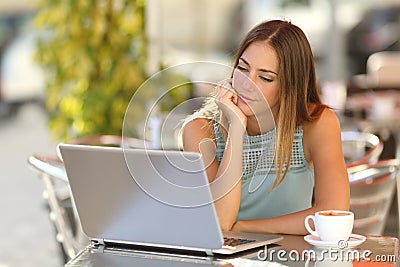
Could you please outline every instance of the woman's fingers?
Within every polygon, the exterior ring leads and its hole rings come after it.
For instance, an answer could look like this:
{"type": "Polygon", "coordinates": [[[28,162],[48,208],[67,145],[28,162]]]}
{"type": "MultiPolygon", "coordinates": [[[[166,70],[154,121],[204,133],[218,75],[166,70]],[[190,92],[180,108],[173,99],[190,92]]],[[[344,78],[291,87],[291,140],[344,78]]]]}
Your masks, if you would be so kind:
{"type": "Polygon", "coordinates": [[[217,85],[216,88],[216,92],[215,99],[220,101],[223,99],[227,99],[232,100],[236,105],[237,101],[237,96],[235,91],[232,87],[229,81],[230,80],[225,80],[217,85]]]}
{"type": "Polygon", "coordinates": [[[232,97],[232,101],[233,101],[236,106],[238,101],[238,96],[235,92],[232,97]]]}
{"type": "Polygon", "coordinates": [[[216,86],[215,101],[219,108],[222,112],[230,125],[234,125],[235,128],[240,127],[241,131],[246,129],[247,119],[246,117],[237,105],[238,100],[238,96],[236,92],[232,87],[230,80],[225,80],[216,86]]]}

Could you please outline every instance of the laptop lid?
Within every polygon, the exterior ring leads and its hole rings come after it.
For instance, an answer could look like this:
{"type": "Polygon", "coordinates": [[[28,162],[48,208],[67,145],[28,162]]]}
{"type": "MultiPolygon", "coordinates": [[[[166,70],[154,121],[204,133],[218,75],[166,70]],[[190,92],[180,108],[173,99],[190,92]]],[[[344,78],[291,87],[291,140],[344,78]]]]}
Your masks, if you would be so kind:
{"type": "MultiPolygon", "coordinates": [[[[130,244],[136,244],[157,247],[186,248],[193,250],[215,251],[222,248],[223,238],[218,221],[202,159],[201,154],[192,152],[151,150],[63,144],[59,144],[59,148],[66,170],[72,195],[84,233],[91,239],[130,244]]],[[[282,238],[273,235],[262,237],[265,244],[275,242],[282,238]]],[[[221,253],[234,253],[235,249],[229,249],[221,253]]]]}

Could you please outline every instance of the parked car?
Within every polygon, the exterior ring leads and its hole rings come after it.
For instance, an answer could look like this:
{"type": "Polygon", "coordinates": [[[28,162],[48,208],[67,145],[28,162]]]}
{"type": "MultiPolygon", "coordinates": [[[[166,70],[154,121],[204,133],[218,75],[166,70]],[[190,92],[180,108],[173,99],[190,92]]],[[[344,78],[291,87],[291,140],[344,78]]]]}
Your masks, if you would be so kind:
{"type": "Polygon", "coordinates": [[[1,70],[0,74],[1,80],[2,100],[11,103],[21,103],[30,100],[41,100],[44,96],[45,82],[43,72],[42,70],[34,60],[33,56],[35,49],[35,45],[37,38],[37,34],[33,32],[25,32],[19,35],[15,40],[13,40],[4,52],[1,64],[1,70]]]}
{"type": "Polygon", "coordinates": [[[33,18],[33,14],[29,13],[20,13],[12,15],[0,17],[0,110],[0,114],[14,111],[22,104],[28,101],[43,101],[44,97],[45,86],[44,73],[37,63],[33,60],[33,55],[36,48],[36,40],[40,34],[31,27],[31,22],[33,18]]]}

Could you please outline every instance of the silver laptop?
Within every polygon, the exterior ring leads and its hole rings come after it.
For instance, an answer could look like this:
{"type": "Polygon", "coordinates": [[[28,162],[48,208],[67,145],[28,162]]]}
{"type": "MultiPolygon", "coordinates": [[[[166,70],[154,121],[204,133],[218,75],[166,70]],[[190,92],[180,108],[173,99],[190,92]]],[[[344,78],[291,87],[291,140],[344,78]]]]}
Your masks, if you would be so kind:
{"type": "Polygon", "coordinates": [[[188,252],[202,252],[209,255],[218,254],[230,254],[259,247],[280,241],[283,237],[276,235],[270,235],[228,232],[222,234],[218,221],[209,184],[207,178],[201,154],[191,152],[139,149],[63,144],[59,144],[59,151],[64,162],[74,203],[84,232],[91,239],[93,244],[133,246],[148,249],[163,249],[188,252]]]}

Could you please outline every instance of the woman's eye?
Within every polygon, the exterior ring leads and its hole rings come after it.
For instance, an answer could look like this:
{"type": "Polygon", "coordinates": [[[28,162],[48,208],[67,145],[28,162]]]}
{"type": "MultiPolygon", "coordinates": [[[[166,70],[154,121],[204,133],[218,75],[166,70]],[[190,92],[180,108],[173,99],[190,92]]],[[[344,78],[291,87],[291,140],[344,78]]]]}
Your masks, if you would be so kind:
{"type": "Polygon", "coordinates": [[[246,68],[239,65],[237,67],[238,70],[243,71],[247,71],[247,69],[246,68]]]}
{"type": "Polygon", "coordinates": [[[260,79],[263,81],[270,82],[274,81],[272,79],[262,76],[260,76],[260,79]]]}

